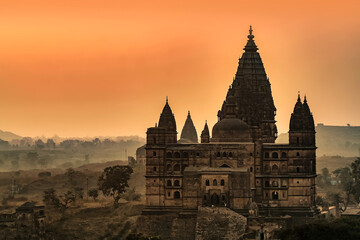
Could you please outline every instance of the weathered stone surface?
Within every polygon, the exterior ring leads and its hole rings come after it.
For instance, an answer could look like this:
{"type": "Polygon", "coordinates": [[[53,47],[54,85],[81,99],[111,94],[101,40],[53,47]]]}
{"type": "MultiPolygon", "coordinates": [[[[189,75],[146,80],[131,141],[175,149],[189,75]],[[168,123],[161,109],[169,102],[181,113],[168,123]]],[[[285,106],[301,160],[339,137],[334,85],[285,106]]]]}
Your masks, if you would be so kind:
{"type": "Polygon", "coordinates": [[[244,234],[246,229],[247,221],[245,217],[227,208],[207,207],[199,207],[198,212],[196,224],[196,234],[195,239],[198,240],[224,239],[233,240],[237,240],[241,238],[244,234]]]}

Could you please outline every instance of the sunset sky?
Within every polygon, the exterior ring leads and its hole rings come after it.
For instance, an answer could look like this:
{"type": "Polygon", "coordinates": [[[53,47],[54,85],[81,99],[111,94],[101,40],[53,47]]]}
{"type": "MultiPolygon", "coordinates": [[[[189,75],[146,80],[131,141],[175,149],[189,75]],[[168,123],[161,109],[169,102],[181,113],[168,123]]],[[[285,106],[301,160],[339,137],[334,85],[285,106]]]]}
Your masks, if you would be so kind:
{"type": "Polygon", "coordinates": [[[58,135],[64,137],[135,135],[145,136],[146,129],[157,122],[167,95],[180,133],[189,109],[199,135],[206,119],[211,129],[217,119],[216,115],[221,106],[236,70],[238,61],[247,39],[249,24],[253,26],[255,38],[270,81],[277,113],[277,125],[280,133],[288,131],[289,120],[299,91],[306,95],[316,123],[332,125],[360,125],[360,4],[358,0],[327,1],[304,0],[200,1],[140,1],[58,0],[23,0],[11,1],[0,0],[0,129],[13,132],[22,136],[58,135]]]}

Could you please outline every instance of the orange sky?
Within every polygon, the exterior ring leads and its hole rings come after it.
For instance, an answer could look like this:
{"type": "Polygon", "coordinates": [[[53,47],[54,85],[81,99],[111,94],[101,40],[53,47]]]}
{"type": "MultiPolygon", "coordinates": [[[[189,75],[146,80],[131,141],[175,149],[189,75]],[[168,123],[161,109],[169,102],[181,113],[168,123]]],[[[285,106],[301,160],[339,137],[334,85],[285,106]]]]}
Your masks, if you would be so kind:
{"type": "Polygon", "coordinates": [[[152,126],[157,122],[167,95],[176,118],[179,133],[185,121],[187,110],[190,110],[199,134],[206,118],[211,126],[217,121],[216,114],[223,101],[236,70],[238,59],[246,42],[249,25],[253,25],[256,42],[271,83],[277,114],[279,132],[287,132],[290,115],[296,100],[298,90],[306,94],[316,123],[360,125],[360,65],[360,1],[310,1],[304,0],[268,1],[183,1],[132,1],[126,4],[120,1],[68,0],[50,1],[28,0],[6,1],[0,0],[0,128],[24,136],[51,136],[56,133],[61,136],[136,135],[145,136],[146,128],[152,126]]]}

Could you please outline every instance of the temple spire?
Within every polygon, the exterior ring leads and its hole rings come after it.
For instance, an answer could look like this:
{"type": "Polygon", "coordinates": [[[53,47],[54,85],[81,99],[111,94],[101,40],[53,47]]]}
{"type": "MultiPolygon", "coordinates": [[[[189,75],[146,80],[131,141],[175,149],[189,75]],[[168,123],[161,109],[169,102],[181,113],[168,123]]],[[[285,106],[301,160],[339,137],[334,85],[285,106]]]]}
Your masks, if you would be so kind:
{"type": "Polygon", "coordinates": [[[258,49],[253,39],[254,39],[253,30],[251,25],[250,24],[248,39],[248,41],[244,49],[246,53],[247,52],[256,52],[258,49]]]}
{"type": "Polygon", "coordinates": [[[297,102],[301,102],[300,93],[300,91],[298,91],[298,95],[297,102]]]}
{"type": "Polygon", "coordinates": [[[182,129],[180,141],[184,142],[188,141],[193,143],[197,143],[198,141],[198,137],[196,129],[191,118],[190,111],[188,111],[187,119],[186,120],[183,129],[182,129]]]}

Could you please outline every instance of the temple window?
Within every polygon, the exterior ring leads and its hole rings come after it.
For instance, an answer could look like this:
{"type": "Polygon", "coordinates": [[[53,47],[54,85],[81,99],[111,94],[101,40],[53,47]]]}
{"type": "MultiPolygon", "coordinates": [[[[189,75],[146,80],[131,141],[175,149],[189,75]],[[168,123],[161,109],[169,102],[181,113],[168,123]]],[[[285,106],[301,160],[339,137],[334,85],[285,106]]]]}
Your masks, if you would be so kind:
{"type": "Polygon", "coordinates": [[[227,157],[226,151],[225,153],[224,151],[222,156],[224,157],[227,157]]]}
{"type": "Polygon", "coordinates": [[[225,183],[224,179],[221,179],[221,184],[220,182],[221,186],[223,186],[225,185],[225,183]]]}
{"type": "Polygon", "coordinates": [[[153,171],[155,171],[156,173],[157,168],[155,167],[153,167],[153,171]]]}
{"type": "Polygon", "coordinates": [[[171,152],[167,152],[166,158],[167,157],[168,158],[172,158],[172,153],[171,152]]]}
{"type": "Polygon", "coordinates": [[[267,158],[269,158],[269,152],[265,152],[265,153],[264,157],[267,158]]]}
{"type": "Polygon", "coordinates": [[[278,172],[278,166],[277,165],[273,165],[272,168],[272,172],[278,172]]]}
{"type": "Polygon", "coordinates": [[[180,165],[179,164],[175,164],[174,167],[174,171],[180,171],[180,165]]]}
{"type": "Polygon", "coordinates": [[[221,156],[220,152],[217,152],[217,155],[215,156],[220,157],[221,156]]]}
{"type": "Polygon", "coordinates": [[[175,180],[174,182],[174,186],[180,186],[180,184],[179,180],[175,180]]]}
{"type": "Polygon", "coordinates": [[[153,155],[154,156],[158,155],[157,154],[154,150],[153,155]]]}
{"type": "Polygon", "coordinates": [[[233,153],[231,151],[228,156],[230,157],[228,158],[232,158],[233,157],[233,153]]]}
{"type": "Polygon", "coordinates": [[[278,197],[278,192],[273,192],[272,195],[272,199],[274,200],[278,200],[279,196],[278,197]]]}
{"type": "Polygon", "coordinates": [[[207,179],[206,178],[205,185],[208,186],[210,185],[210,181],[207,179]]]}
{"type": "Polygon", "coordinates": [[[217,186],[217,180],[215,178],[213,181],[213,186],[217,186]]]}
{"type": "Polygon", "coordinates": [[[179,191],[175,191],[174,194],[174,198],[176,199],[180,199],[180,192],[179,191]]]}
{"type": "Polygon", "coordinates": [[[286,152],[282,152],[281,154],[281,158],[286,158],[287,156],[286,152]]]}
{"type": "Polygon", "coordinates": [[[168,164],[166,168],[167,171],[171,171],[172,169],[172,168],[171,164],[168,164]]]}
{"type": "Polygon", "coordinates": [[[180,158],[180,153],[179,152],[175,152],[174,157],[176,158],[180,158]]]}
{"type": "Polygon", "coordinates": [[[272,154],[272,158],[278,158],[278,153],[277,152],[273,152],[272,154]]]}
{"type": "Polygon", "coordinates": [[[167,180],[167,186],[172,186],[172,184],[171,180],[167,180]]]}

